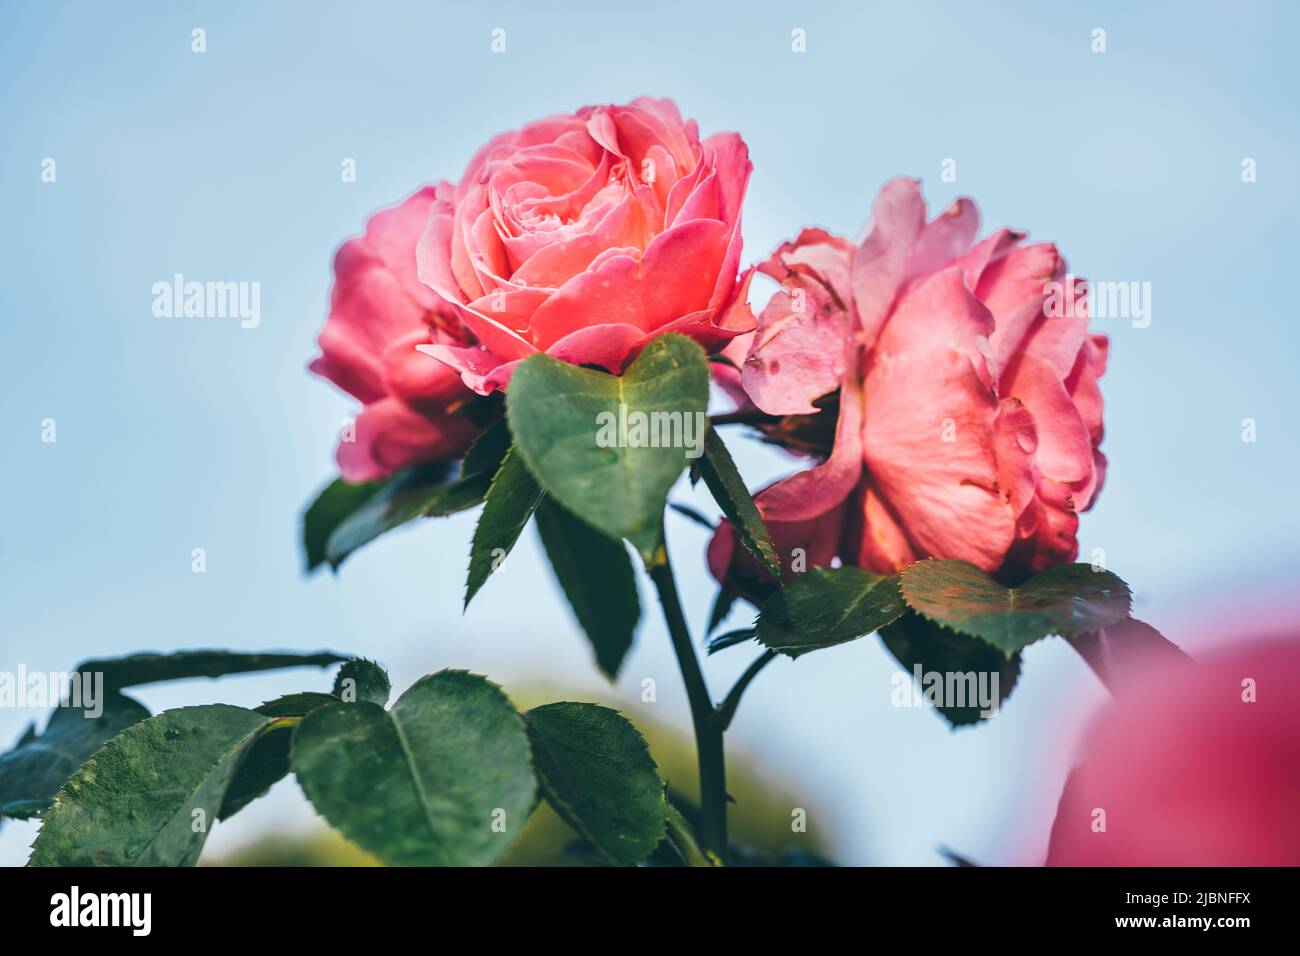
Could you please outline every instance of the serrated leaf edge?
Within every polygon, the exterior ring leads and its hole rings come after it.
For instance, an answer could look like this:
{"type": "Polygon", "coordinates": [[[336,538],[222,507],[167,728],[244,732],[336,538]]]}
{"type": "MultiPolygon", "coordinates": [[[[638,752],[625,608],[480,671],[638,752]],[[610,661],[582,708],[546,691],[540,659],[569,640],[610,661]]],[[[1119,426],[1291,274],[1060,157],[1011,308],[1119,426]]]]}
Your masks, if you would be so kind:
{"type": "MultiPolygon", "coordinates": [[[[897,575],[901,595],[908,608],[927,620],[953,633],[979,640],[1001,652],[1009,659],[1026,648],[1052,636],[1067,639],[1077,634],[1065,635],[1058,632],[1048,632],[1021,645],[1013,651],[1008,651],[985,636],[963,630],[928,615],[909,598],[905,583],[907,573],[918,566],[925,564],[956,561],[961,559],[946,559],[930,557],[919,560],[905,568],[897,575]]],[[[1125,617],[1132,616],[1132,591],[1127,582],[1108,569],[1097,570],[1093,572],[1108,574],[1118,583],[1126,598],[1127,606],[1125,617]]],[[[1010,593],[1015,593],[1023,584],[1008,588],[995,580],[985,572],[969,562],[961,562],[975,568],[997,585],[1010,593]]],[[[1042,570],[1027,580],[1032,581],[1037,576],[1057,568],[1071,566],[1063,564],[1042,570]]],[[[1071,562],[1082,567],[1091,567],[1080,562],[1071,562]]],[[[1016,613],[1012,610],[997,613],[1016,613]]],[[[1095,629],[1077,632],[1083,634],[1095,629]]]]}
{"type": "MultiPolygon", "coordinates": [[[[562,819],[585,839],[606,859],[618,866],[630,865],[615,857],[596,841],[579,816],[563,798],[548,783],[544,774],[538,771],[534,760],[534,772],[539,788],[562,819]]],[[[642,750],[659,776],[661,784],[659,799],[665,810],[660,814],[657,829],[656,845],[664,840],[667,829],[667,804],[661,772],[644,736],[631,720],[619,710],[598,704],[573,701],[558,701],[542,705],[520,715],[527,725],[529,712],[558,704],[570,703],[592,708],[609,713],[623,720],[634,732],[642,750]]],[[[534,736],[531,732],[528,736],[531,747],[534,736]]],[[[539,741],[544,746],[546,741],[539,741]]]]}

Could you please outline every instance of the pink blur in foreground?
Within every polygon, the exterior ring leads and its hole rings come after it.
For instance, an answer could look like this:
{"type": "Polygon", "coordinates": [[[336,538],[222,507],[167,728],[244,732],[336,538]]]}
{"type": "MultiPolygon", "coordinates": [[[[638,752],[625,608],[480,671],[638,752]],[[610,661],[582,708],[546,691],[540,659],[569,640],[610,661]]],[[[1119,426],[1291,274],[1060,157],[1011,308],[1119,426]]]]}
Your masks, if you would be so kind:
{"type": "Polygon", "coordinates": [[[1116,700],[1107,705],[1085,738],[1060,803],[1047,858],[1047,865],[1146,866],[1300,866],[1300,638],[1289,637],[1242,641],[1182,667],[1154,666],[1126,684],[1116,700]],[[1099,811],[1104,812],[1105,832],[1098,832],[1099,811]],[[1242,699],[1253,691],[1254,703],[1242,699]]]}

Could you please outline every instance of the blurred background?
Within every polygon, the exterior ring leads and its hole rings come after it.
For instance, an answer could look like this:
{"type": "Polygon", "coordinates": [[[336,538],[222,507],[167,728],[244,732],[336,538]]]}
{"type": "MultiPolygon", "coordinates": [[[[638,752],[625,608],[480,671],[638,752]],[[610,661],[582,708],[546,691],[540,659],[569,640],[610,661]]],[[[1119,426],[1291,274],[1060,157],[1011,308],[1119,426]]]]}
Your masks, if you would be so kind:
{"type": "MultiPolygon", "coordinates": [[[[933,211],[962,194],[976,198],[987,229],[1010,224],[1057,243],[1081,276],[1151,284],[1150,326],[1112,318],[1095,324],[1112,338],[1105,392],[1107,485],[1079,533],[1084,560],[1097,548],[1136,592],[1135,613],[1190,650],[1291,624],[1300,554],[1300,512],[1292,497],[1299,460],[1300,338],[1283,282],[1294,272],[1295,224],[1300,217],[1296,37],[1300,8],[1288,3],[902,3],[329,3],[325,2],[43,3],[9,0],[0,10],[0,263],[0,670],[66,670],[86,656],[198,647],[330,649],[373,656],[389,667],[398,691],[422,674],[452,665],[488,674],[523,703],[569,696],[621,707],[652,731],[660,764],[678,767],[688,710],[654,600],[616,687],[598,674],[530,531],[465,617],[459,610],[475,513],[424,522],[388,536],[351,559],[337,575],[303,576],[297,535],[300,509],[333,474],[333,444],[352,402],[305,370],[326,311],[332,251],[375,210],[438,178],[458,179],[472,152],[492,134],[546,114],[648,94],[672,97],[704,132],[742,131],[755,164],[744,213],[747,263],[810,223],[856,236],[879,186],[897,174],[920,176],[933,211]],[[151,286],[173,277],[261,282],[261,321],[155,318],[151,286]],[[643,679],[657,680],[657,702],[639,701],[643,679]],[[206,573],[191,572],[192,549],[206,549],[206,573]],[[190,52],[194,28],[206,30],[206,53],[190,52]],[[506,52],[490,49],[495,28],[506,30],[506,52]],[[357,182],[341,180],[344,160],[356,160],[357,182]],[[57,181],[42,182],[44,160],[56,160],[57,181]],[[792,52],[793,30],[804,30],[807,52],[792,52]],[[1255,160],[1256,182],[1242,182],[1243,160],[1255,160]],[[956,182],[940,181],[944,161],[955,160],[956,182]]],[[[731,732],[747,838],[856,864],[943,864],[942,846],[984,863],[1040,862],[1075,741],[1105,692],[1063,641],[1030,646],[1019,685],[995,721],[954,732],[931,711],[890,706],[894,660],[874,638],[771,666],[750,690],[731,732]],[[809,810],[806,842],[789,832],[792,807],[809,810]]],[[[275,838],[318,835],[321,825],[291,779],[212,834],[205,859],[275,859],[275,838]]],[[[147,688],[137,696],[154,709],[217,700],[252,705],[290,689],[328,689],[329,675],[310,670],[147,688]]],[[[714,589],[703,565],[704,530],[678,519],[669,529],[687,608],[701,630],[714,589]]],[[[755,487],[798,466],[780,452],[728,433],[742,471],[755,487]]],[[[37,826],[8,821],[0,831],[0,864],[22,864],[37,826]]],[[[718,695],[752,657],[738,648],[705,664],[718,695]]],[[[0,740],[6,747],[39,712],[0,708],[0,740]]],[[[672,496],[716,515],[704,489],[672,496]]]]}

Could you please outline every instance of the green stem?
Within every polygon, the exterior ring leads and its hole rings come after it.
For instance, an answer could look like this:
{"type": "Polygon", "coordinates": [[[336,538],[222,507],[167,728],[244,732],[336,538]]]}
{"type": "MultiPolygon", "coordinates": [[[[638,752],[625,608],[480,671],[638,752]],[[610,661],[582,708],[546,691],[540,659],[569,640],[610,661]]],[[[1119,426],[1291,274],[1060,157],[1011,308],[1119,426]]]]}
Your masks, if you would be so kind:
{"type": "Polygon", "coordinates": [[[715,718],[713,706],[683,613],[665,542],[647,564],[647,570],[657,589],[673,647],[687,692],[696,741],[700,783],[701,811],[701,841],[704,851],[720,862],[725,862],[727,853],[727,818],[724,747],[722,729],[715,718]]]}
{"type": "Polygon", "coordinates": [[[720,731],[724,732],[730,726],[744,691],[761,670],[777,656],[776,651],[769,649],[757,658],[740,677],[717,709],[715,719],[720,731]]]}

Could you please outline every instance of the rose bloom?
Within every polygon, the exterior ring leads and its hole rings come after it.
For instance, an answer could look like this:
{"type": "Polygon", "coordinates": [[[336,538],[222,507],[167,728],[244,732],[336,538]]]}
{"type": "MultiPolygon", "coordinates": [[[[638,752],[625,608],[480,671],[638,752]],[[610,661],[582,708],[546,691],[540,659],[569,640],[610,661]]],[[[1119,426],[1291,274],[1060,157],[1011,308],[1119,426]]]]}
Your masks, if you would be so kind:
{"type": "Polygon", "coordinates": [[[441,341],[421,349],[460,372],[466,384],[481,394],[504,389],[518,362],[535,352],[620,373],[653,336],[680,331],[712,351],[755,326],[745,299],[749,274],[739,278],[741,205],[751,167],[746,146],[736,133],[721,133],[701,141],[694,121],[683,121],[672,101],[640,98],[625,106],[591,106],[499,135],[477,152],[458,184],[439,183],[428,222],[418,245],[418,276],[462,320],[475,339],[474,344],[441,341]]]}
{"type": "MultiPolygon", "coordinates": [[[[1052,243],[1023,244],[1025,234],[1002,228],[976,243],[980,217],[972,201],[963,198],[929,223],[918,182],[899,178],[887,184],[874,202],[872,223],[860,244],[811,228],[777,250],[759,269],[783,284],[759,316],[757,331],[727,347],[740,372],[724,373],[724,385],[763,412],[781,416],[826,415],[812,401],[838,389],[839,414],[832,450],[824,463],[772,485],[755,497],[789,570],[794,549],[802,549],[807,565],[828,565],[835,559],[890,575],[922,557],[963,559],[1008,580],[1076,558],[1078,513],[1091,506],[1103,481],[1101,377],[1107,358],[1107,338],[1090,333],[1083,301],[1067,315],[1048,314],[1049,283],[1066,283],[1066,264],[1052,243]]],[[[710,545],[710,567],[732,589],[752,598],[770,586],[724,524],[710,545]]],[[[788,425],[769,430],[774,441],[793,433],[788,425]]]]}
{"type": "Polygon", "coordinates": [[[1170,666],[1167,660],[1155,662],[1131,675],[1087,733],[1060,801],[1046,862],[1050,865],[1125,866],[1300,866],[1300,654],[1300,640],[1288,636],[1237,642],[1183,666],[1170,666]],[[1096,829],[1098,808],[1105,811],[1105,830],[1096,829]]]}
{"type": "Polygon", "coordinates": [[[321,354],[309,367],[363,403],[364,407],[338,446],[336,459],[343,479],[356,482],[380,479],[412,463],[458,457],[480,431],[464,411],[474,397],[454,372],[418,353],[416,345],[464,343],[470,341],[457,316],[417,278],[415,248],[435,201],[435,188],[428,187],[369,218],[363,235],[347,240],[336,253],[329,315],[318,339],[321,354]]]}

